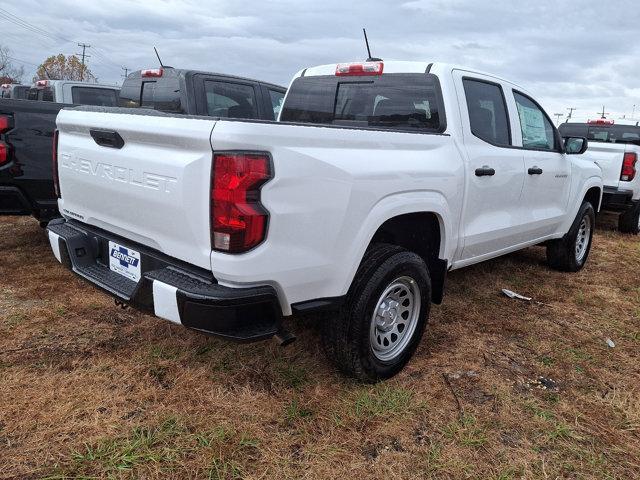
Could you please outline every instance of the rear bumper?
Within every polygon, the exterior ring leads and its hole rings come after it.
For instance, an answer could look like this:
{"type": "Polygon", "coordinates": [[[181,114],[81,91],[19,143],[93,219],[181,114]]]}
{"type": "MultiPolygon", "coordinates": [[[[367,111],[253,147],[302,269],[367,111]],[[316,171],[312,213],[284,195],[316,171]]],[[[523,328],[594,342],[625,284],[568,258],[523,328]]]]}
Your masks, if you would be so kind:
{"type": "Polygon", "coordinates": [[[624,212],[634,207],[639,202],[633,200],[633,191],[611,187],[604,187],[601,208],[603,210],[618,212],[624,212]]]}
{"type": "Polygon", "coordinates": [[[32,215],[33,209],[30,203],[20,189],[14,186],[0,186],[0,214],[5,215],[32,215]]]}
{"type": "Polygon", "coordinates": [[[81,276],[121,301],[165,319],[205,333],[243,342],[260,340],[274,336],[279,331],[282,315],[275,289],[271,285],[245,288],[232,288],[219,285],[210,272],[186,264],[155,251],[95,228],[63,219],[55,219],[46,228],[53,253],[60,262],[81,276]],[[140,253],[141,277],[137,282],[112,271],[109,267],[109,240],[136,250],[140,253]]]}

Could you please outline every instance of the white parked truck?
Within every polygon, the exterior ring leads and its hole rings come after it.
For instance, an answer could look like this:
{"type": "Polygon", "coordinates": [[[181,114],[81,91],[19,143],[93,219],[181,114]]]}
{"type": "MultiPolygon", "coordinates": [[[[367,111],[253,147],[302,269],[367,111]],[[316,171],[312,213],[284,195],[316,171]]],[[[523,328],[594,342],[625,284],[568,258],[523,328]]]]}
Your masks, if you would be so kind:
{"type": "Polygon", "coordinates": [[[619,213],[618,224],[620,232],[636,234],[640,233],[640,175],[637,175],[638,161],[640,153],[640,127],[637,121],[622,120],[617,123],[609,119],[597,119],[582,123],[564,123],[558,128],[562,135],[573,136],[581,136],[587,138],[589,143],[589,149],[584,156],[599,165],[603,172],[603,179],[604,187],[603,191],[602,210],[619,213]]]}
{"type": "Polygon", "coordinates": [[[561,138],[548,116],[524,89],[501,78],[444,64],[412,62],[365,62],[314,67],[299,72],[290,85],[278,121],[240,120],[177,116],[153,111],[90,107],[67,108],[59,114],[56,165],[61,218],[48,224],[48,236],[56,258],[79,275],[127,303],[186,327],[236,340],[254,340],[281,335],[282,316],[322,309],[328,310],[323,337],[329,356],[343,372],[365,381],[375,381],[395,375],[411,357],[423,334],[432,302],[441,303],[446,272],[534,245],[545,245],[550,266],[563,271],[580,271],[587,259],[602,192],[601,168],[579,156],[588,147],[585,138],[561,138]]]}

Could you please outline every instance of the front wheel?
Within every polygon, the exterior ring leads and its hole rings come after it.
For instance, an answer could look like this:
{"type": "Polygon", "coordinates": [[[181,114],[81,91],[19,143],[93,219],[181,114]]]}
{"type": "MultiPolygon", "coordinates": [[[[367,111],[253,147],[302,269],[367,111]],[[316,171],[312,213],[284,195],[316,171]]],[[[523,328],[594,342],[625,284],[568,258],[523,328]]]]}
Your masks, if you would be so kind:
{"type": "Polygon", "coordinates": [[[580,208],[578,213],[568,233],[561,239],[550,241],[547,245],[547,259],[550,266],[557,270],[571,272],[576,272],[582,269],[587,260],[591,248],[593,233],[595,226],[595,212],[593,206],[588,202],[584,202],[580,208]]]}
{"type": "Polygon", "coordinates": [[[637,235],[640,231],[640,203],[633,208],[623,213],[619,217],[618,226],[620,231],[624,233],[628,233],[637,235]]]}
{"type": "Polygon", "coordinates": [[[374,244],[367,252],[357,272],[344,305],[339,314],[326,320],[323,337],[326,350],[330,358],[341,371],[364,382],[374,382],[391,377],[400,371],[410,359],[419,343],[428,319],[431,297],[431,283],[426,264],[420,256],[396,246],[385,244],[374,244]]]}

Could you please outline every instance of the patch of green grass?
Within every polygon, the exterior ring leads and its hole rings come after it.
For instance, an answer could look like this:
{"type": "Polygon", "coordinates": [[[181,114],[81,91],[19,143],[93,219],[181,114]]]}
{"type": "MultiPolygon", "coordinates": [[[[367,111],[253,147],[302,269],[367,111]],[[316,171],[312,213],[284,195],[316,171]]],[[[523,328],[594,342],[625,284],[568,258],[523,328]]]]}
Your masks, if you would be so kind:
{"type": "Polygon", "coordinates": [[[545,366],[552,366],[555,362],[555,360],[551,357],[547,356],[543,356],[541,357],[540,358],[540,362],[545,366]]]}
{"type": "Polygon", "coordinates": [[[161,345],[156,344],[149,347],[149,353],[151,357],[166,360],[172,360],[178,358],[180,353],[178,349],[174,347],[169,347],[161,345]]]}
{"type": "Polygon", "coordinates": [[[528,402],[525,406],[525,410],[531,413],[536,417],[544,420],[549,421],[553,420],[555,417],[553,413],[540,407],[539,405],[533,402],[528,402]]]}
{"type": "Polygon", "coordinates": [[[226,442],[232,438],[236,434],[233,430],[224,426],[218,426],[213,429],[205,432],[200,432],[195,435],[195,439],[197,443],[200,447],[208,447],[217,443],[222,443],[226,442]]]}
{"type": "Polygon", "coordinates": [[[589,362],[593,361],[593,357],[592,355],[577,348],[569,348],[567,351],[572,357],[574,360],[589,361],[589,362]]]}
{"type": "Polygon", "coordinates": [[[573,432],[569,426],[562,422],[558,422],[554,425],[553,429],[547,432],[546,435],[547,440],[552,442],[558,440],[563,439],[574,438],[573,432]]]}
{"type": "Polygon", "coordinates": [[[27,319],[27,315],[23,313],[14,313],[7,316],[4,323],[10,328],[12,328],[18,325],[27,319]]]}
{"type": "Polygon", "coordinates": [[[71,455],[74,462],[74,470],[82,470],[87,468],[94,469],[110,474],[133,469],[138,466],[150,463],[171,462],[177,458],[178,452],[171,448],[169,440],[185,432],[184,427],[174,418],[169,418],[160,425],[150,428],[145,427],[134,429],[129,436],[118,438],[106,438],[93,445],[85,445],[84,451],[76,451],[71,455]]]}
{"type": "Polygon", "coordinates": [[[291,423],[299,420],[311,417],[313,415],[313,411],[311,409],[301,406],[297,399],[294,399],[286,406],[284,415],[286,420],[291,423]]]}
{"type": "Polygon", "coordinates": [[[282,364],[277,367],[276,370],[280,379],[288,388],[299,389],[309,382],[309,376],[307,370],[303,367],[293,364],[282,364]]]}
{"type": "Polygon", "coordinates": [[[64,316],[67,312],[67,310],[65,306],[63,305],[59,305],[55,307],[54,311],[57,315],[62,316],[64,316]]]}
{"type": "Polygon", "coordinates": [[[208,471],[208,480],[231,480],[242,479],[243,477],[240,467],[235,462],[229,461],[216,457],[211,459],[211,464],[208,471]]]}
{"type": "Polygon", "coordinates": [[[443,432],[446,437],[452,439],[462,446],[477,448],[486,444],[487,442],[486,430],[482,427],[478,425],[475,417],[471,415],[465,414],[461,419],[450,423],[444,427],[443,432]]]}
{"type": "Polygon", "coordinates": [[[360,417],[375,417],[393,414],[400,414],[406,412],[411,405],[413,396],[411,392],[407,390],[385,384],[379,384],[373,387],[368,388],[360,392],[356,398],[354,407],[356,415],[360,417]]]}

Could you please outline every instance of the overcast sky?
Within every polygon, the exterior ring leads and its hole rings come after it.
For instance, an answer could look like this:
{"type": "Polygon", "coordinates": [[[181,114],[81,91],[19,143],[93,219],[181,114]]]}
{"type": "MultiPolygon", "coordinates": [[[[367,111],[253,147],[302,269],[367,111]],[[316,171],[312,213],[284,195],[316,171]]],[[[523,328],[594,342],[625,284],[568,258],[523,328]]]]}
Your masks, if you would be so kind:
{"type": "Polygon", "coordinates": [[[574,118],[594,118],[603,105],[614,119],[631,114],[635,103],[640,117],[640,68],[639,55],[640,3],[636,0],[585,1],[545,0],[526,1],[442,0],[389,1],[373,0],[283,0],[279,1],[187,0],[143,1],[122,0],[88,1],[69,0],[55,1],[20,0],[0,6],[0,44],[10,47],[13,57],[25,63],[26,80],[30,80],[37,65],[51,54],[80,52],[77,42],[90,43],[88,65],[102,82],[121,82],[121,65],[133,69],[156,67],[153,45],[158,47],[164,63],[174,66],[241,75],[287,85],[294,72],[307,66],[365,59],[366,53],[361,32],[363,26],[367,28],[373,55],[384,59],[436,61],[455,63],[497,74],[520,84],[539,99],[550,115],[567,112],[567,107],[577,107],[574,118]],[[6,11],[49,33],[47,37],[6,19],[6,11]]]}

